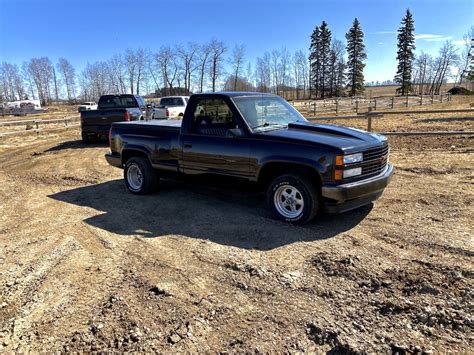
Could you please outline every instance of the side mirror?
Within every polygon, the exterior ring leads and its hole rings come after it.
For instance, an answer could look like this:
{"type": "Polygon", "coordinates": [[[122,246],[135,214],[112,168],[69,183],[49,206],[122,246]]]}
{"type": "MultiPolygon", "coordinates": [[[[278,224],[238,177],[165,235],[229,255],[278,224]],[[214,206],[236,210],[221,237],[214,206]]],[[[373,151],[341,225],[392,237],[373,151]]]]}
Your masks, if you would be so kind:
{"type": "Polygon", "coordinates": [[[235,138],[242,137],[243,135],[243,134],[242,130],[238,128],[233,128],[235,129],[231,129],[227,130],[227,132],[226,136],[228,137],[235,138]]]}

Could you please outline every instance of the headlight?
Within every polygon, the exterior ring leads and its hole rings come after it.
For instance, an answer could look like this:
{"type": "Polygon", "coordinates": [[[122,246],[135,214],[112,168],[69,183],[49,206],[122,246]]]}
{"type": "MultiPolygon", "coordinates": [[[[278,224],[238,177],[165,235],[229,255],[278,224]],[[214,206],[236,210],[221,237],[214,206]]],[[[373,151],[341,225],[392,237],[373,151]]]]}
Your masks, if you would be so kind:
{"type": "Polygon", "coordinates": [[[343,178],[348,178],[356,176],[361,175],[362,171],[362,168],[358,167],[360,168],[356,168],[345,170],[343,172],[343,178]]]}
{"type": "Polygon", "coordinates": [[[363,153],[358,153],[354,154],[346,155],[343,157],[343,160],[344,164],[349,164],[363,161],[363,153]]]}

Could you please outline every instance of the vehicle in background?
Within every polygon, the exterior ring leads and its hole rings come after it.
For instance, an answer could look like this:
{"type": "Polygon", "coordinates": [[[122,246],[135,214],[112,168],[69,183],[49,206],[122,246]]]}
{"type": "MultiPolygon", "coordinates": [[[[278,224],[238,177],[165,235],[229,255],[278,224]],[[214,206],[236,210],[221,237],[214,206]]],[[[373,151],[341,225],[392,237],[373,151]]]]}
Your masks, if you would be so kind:
{"type": "Polygon", "coordinates": [[[18,101],[6,102],[6,108],[11,109],[22,109],[32,111],[41,109],[41,105],[40,100],[22,100],[18,101]]]}
{"type": "Polygon", "coordinates": [[[10,114],[16,116],[24,116],[28,114],[35,114],[47,112],[47,109],[42,109],[41,107],[40,100],[22,100],[16,101],[8,102],[0,106],[0,111],[2,115],[10,114]]]}
{"type": "Polygon", "coordinates": [[[170,96],[161,98],[159,103],[157,107],[153,111],[153,119],[161,119],[182,118],[184,114],[189,98],[189,96],[170,96]]]}
{"type": "Polygon", "coordinates": [[[78,107],[78,112],[85,111],[95,110],[99,107],[98,106],[96,102],[82,102],[78,107]]]}
{"type": "Polygon", "coordinates": [[[104,95],[100,97],[97,110],[89,110],[81,111],[81,132],[83,143],[90,143],[98,141],[102,137],[107,137],[111,126],[112,122],[129,121],[142,120],[146,113],[146,104],[144,100],[141,96],[128,94],[120,95],[104,95]]]}
{"type": "Polygon", "coordinates": [[[257,183],[267,192],[267,204],[276,219],[297,224],[306,224],[321,211],[334,212],[343,212],[368,204],[381,196],[393,173],[393,166],[388,163],[389,151],[387,139],[380,135],[335,125],[310,123],[304,117],[282,98],[274,95],[258,93],[225,93],[192,94],[182,120],[113,123],[110,131],[109,140],[111,152],[105,155],[109,164],[124,169],[124,180],[129,191],[135,194],[146,194],[155,190],[160,178],[202,177],[207,180],[216,175],[223,179],[233,178],[257,183]]]}

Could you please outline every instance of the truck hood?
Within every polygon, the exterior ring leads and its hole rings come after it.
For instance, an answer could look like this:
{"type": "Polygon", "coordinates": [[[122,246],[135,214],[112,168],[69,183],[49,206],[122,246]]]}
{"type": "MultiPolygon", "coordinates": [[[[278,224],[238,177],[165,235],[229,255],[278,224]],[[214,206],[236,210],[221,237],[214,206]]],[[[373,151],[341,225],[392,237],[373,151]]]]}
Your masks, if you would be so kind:
{"type": "Polygon", "coordinates": [[[297,141],[329,147],[338,148],[344,152],[349,153],[356,152],[387,143],[384,136],[373,133],[366,132],[358,129],[328,124],[316,124],[308,122],[298,122],[296,123],[290,123],[287,128],[275,130],[270,130],[262,133],[272,137],[279,137],[284,139],[288,139],[292,141],[297,141]]]}

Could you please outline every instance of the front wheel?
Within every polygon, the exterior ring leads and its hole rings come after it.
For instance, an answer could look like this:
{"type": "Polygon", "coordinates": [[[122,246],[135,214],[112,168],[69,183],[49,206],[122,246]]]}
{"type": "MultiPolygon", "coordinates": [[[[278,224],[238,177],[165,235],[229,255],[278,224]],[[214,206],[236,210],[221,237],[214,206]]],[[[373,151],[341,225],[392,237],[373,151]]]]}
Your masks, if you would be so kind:
{"type": "Polygon", "coordinates": [[[155,171],[152,167],[148,160],[144,157],[134,157],[129,159],[125,165],[124,172],[124,178],[127,189],[132,193],[141,195],[150,193],[155,192],[158,186],[159,179],[155,171]]]}
{"type": "Polygon", "coordinates": [[[315,184],[310,181],[305,177],[298,174],[285,174],[274,179],[270,184],[267,191],[267,202],[275,218],[279,220],[301,225],[309,222],[314,218],[321,208],[321,197],[315,184]]]}

